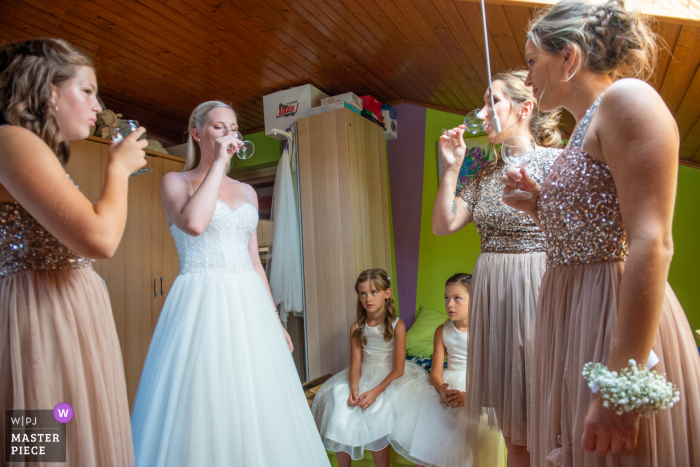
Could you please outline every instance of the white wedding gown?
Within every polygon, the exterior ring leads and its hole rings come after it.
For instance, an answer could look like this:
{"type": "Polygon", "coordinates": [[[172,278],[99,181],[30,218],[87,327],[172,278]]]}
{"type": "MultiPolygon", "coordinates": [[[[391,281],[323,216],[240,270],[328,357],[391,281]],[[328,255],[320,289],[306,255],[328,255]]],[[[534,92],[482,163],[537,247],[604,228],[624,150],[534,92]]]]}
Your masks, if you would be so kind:
{"type": "Polygon", "coordinates": [[[295,366],[265,284],[253,268],[248,248],[248,242],[258,223],[258,213],[250,201],[233,210],[217,199],[214,216],[202,236],[189,236],[174,225],[170,228],[180,256],[181,270],[167,298],[151,341],[135,401],[131,420],[137,467],[252,466],[281,466],[304,467],[330,465],[301,386],[295,366]]]}

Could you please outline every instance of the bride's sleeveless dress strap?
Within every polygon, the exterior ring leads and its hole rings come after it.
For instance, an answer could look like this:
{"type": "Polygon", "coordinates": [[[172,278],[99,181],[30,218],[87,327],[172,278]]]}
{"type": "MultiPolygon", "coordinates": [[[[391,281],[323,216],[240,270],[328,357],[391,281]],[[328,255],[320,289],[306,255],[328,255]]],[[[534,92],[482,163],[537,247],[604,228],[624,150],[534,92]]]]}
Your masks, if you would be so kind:
{"type": "Polygon", "coordinates": [[[189,179],[184,172],[180,172],[187,182],[190,188],[191,193],[190,194],[192,197],[194,194],[194,190],[192,185],[189,179]]]}
{"type": "Polygon", "coordinates": [[[243,187],[243,188],[248,199],[248,202],[251,202],[251,199],[248,192],[246,184],[239,181],[238,181],[243,187]]]}

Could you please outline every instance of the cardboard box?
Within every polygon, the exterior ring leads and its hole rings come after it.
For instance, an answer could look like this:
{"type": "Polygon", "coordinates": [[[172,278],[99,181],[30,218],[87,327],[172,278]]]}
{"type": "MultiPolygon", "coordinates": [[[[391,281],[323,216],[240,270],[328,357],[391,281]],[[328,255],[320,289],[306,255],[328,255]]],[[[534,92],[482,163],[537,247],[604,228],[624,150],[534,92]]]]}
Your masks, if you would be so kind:
{"type": "Polygon", "coordinates": [[[361,112],[348,102],[340,100],[335,102],[310,109],[307,116],[317,115],[322,113],[339,109],[347,108],[361,116],[361,112]]]}
{"type": "Polygon", "coordinates": [[[388,104],[382,104],[382,114],[384,129],[384,140],[397,139],[397,116],[395,108],[388,104]]]}
{"type": "Polygon", "coordinates": [[[272,130],[276,128],[282,130],[286,130],[292,123],[300,118],[306,117],[311,109],[320,105],[323,98],[327,98],[329,96],[315,87],[309,84],[277,92],[263,97],[265,126],[265,135],[279,139],[283,136],[277,136],[272,134],[272,130]]]}
{"type": "Polygon", "coordinates": [[[363,103],[363,109],[365,109],[372,113],[375,118],[380,122],[382,121],[382,114],[381,110],[382,102],[370,95],[360,96],[363,103]]]}
{"type": "Polygon", "coordinates": [[[322,99],[321,105],[325,105],[340,101],[344,101],[355,107],[360,112],[363,108],[363,102],[358,96],[353,93],[346,93],[344,94],[338,95],[322,99]]]}

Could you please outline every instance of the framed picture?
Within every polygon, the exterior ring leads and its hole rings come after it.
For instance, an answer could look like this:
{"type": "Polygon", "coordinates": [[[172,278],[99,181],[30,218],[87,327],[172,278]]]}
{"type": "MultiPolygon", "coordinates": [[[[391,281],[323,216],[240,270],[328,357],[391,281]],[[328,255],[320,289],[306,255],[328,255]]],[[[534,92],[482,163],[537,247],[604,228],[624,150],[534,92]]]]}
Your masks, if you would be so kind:
{"type": "MultiPolygon", "coordinates": [[[[492,147],[488,141],[486,136],[477,136],[479,137],[466,138],[465,142],[467,146],[467,152],[461,168],[455,193],[461,191],[471,178],[487,163],[492,159],[492,147]]],[[[438,184],[440,183],[444,170],[444,162],[441,153],[438,141],[437,155],[438,161],[438,184]]]]}

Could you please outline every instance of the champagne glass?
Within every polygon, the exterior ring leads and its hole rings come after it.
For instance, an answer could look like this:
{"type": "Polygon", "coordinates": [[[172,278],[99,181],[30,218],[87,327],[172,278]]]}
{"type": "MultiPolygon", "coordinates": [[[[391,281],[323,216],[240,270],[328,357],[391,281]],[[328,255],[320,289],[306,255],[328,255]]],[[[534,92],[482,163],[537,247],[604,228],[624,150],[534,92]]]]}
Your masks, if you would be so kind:
{"type": "MultiPolygon", "coordinates": [[[[243,160],[251,158],[255,150],[254,144],[250,141],[244,141],[242,136],[240,132],[236,131],[236,135],[235,135],[238,139],[242,141],[243,145],[238,148],[237,152],[236,150],[238,158],[243,160]]],[[[233,149],[233,144],[229,144],[227,148],[229,150],[233,149]]]]}
{"type": "Polygon", "coordinates": [[[483,110],[478,108],[473,110],[466,115],[464,119],[463,125],[465,126],[465,134],[469,133],[472,135],[476,135],[485,131],[484,124],[485,118],[485,114],[483,110]]]}
{"type": "MultiPolygon", "coordinates": [[[[110,132],[112,140],[115,144],[119,144],[124,138],[137,129],[140,126],[137,120],[121,120],[117,123],[110,126],[110,132]]],[[[142,175],[150,172],[154,169],[146,168],[140,168],[129,176],[132,177],[142,175]]],[[[138,139],[145,139],[145,133],[138,139]]]]}
{"type": "MultiPolygon", "coordinates": [[[[469,112],[465,117],[463,121],[464,129],[464,138],[479,134],[484,132],[485,130],[484,126],[485,114],[483,110],[478,108],[469,112]]],[[[443,128],[443,135],[446,135],[447,130],[443,128]]]]}
{"type": "MultiPolygon", "coordinates": [[[[512,136],[504,139],[501,148],[501,155],[503,159],[509,166],[517,168],[524,168],[532,161],[536,148],[534,140],[527,136],[512,136]]],[[[516,187],[516,190],[503,193],[503,198],[513,200],[522,200],[531,198],[532,194],[516,187]]]]}

